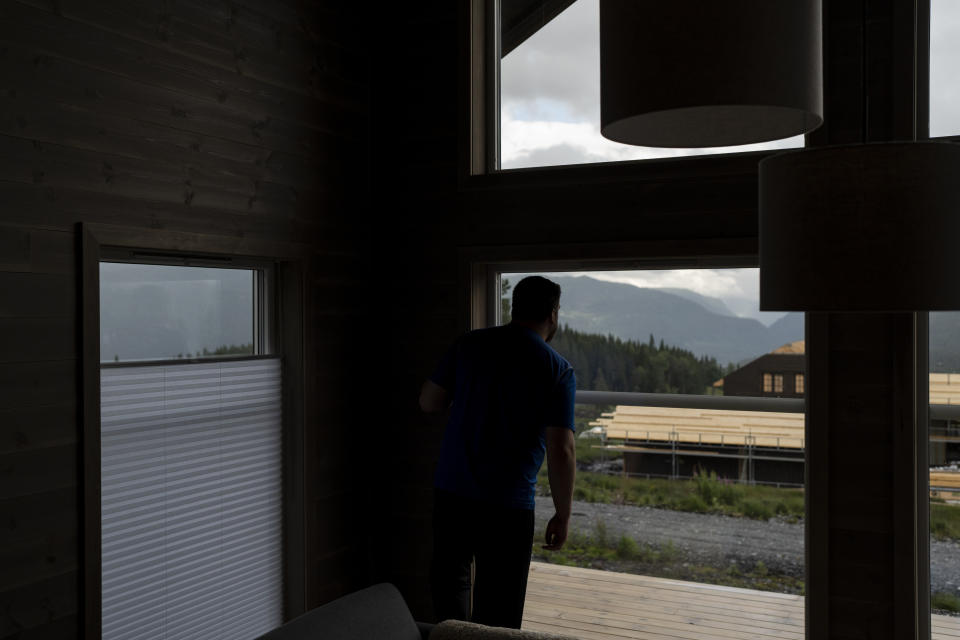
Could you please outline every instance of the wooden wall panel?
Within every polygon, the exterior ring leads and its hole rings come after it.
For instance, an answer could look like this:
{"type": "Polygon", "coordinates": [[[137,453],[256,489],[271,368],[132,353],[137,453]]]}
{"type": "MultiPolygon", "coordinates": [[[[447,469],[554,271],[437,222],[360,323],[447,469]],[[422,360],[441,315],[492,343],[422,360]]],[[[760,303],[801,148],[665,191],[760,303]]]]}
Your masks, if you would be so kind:
{"type": "Polygon", "coordinates": [[[367,499],[368,483],[350,478],[348,430],[357,427],[358,388],[347,383],[362,368],[369,281],[369,45],[360,10],[339,3],[281,0],[71,1],[25,0],[0,3],[0,523],[0,638],[73,638],[82,635],[80,532],[82,519],[79,404],[78,223],[87,222],[263,241],[306,244],[304,272],[305,478],[305,605],[314,606],[369,582],[364,527],[353,515],[367,499]]]}

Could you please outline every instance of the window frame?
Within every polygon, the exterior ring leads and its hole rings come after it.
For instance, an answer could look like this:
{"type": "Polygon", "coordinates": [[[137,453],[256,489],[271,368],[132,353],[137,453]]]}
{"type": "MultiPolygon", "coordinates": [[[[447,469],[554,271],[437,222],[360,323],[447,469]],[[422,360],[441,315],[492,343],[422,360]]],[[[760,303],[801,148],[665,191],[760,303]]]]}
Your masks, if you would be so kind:
{"type": "Polygon", "coordinates": [[[107,368],[194,363],[209,363],[225,361],[248,360],[278,357],[282,352],[282,346],[276,293],[278,289],[277,283],[278,271],[274,261],[240,256],[216,256],[138,251],[133,249],[116,247],[102,247],[100,263],[106,263],[234,269],[254,272],[253,301],[253,354],[245,355],[180,358],[159,358],[113,362],[101,361],[101,366],[107,368]]]}
{"type": "MultiPolygon", "coordinates": [[[[495,325],[499,314],[501,296],[499,274],[504,273],[619,270],[706,268],[757,268],[759,264],[755,241],[734,239],[680,242],[667,241],[604,243],[524,245],[464,248],[460,250],[459,281],[470,283],[462,289],[465,293],[460,302],[460,324],[464,332],[495,325]]],[[[637,395],[660,406],[682,406],[685,399],[707,398],[703,402],[716,402],[718,396],[701,396],[689,394],[658,394],[654,393],[632,394],[624,392],[599,392],[595,390],[579,390],[577,395],[586,398],[592,395],[622,393],[624,398],[637,395]]],[[[764,410],[797,411],[796,399],[755,397],[737,399],[741,404],[758,406],[765,401],[764,410]]],[[[735,396],[723,396],[719,401],[734,400],[735,396]]],[[[690,400],[701,406],[701,400],[690,400]]]]}
{"type": "Polygon", "coordinates": [[[463,294],[459,306],[460,324],[464,332],[495,324],[500,297],[496,275],[501,272],[629,270],[661,268],[756,268],[759,264],[755,239],[734,239],[712,240],[520,245],[464,247],[459,252],[459,279],[468,285],[462,288],[463,294]]]}
{"type": "Polygon", "coordinates": [[[303,266],[308,254],[307,248],[299,244],[251,240],[184,232],[150,230],[82,222],[80,256],[81,375],[82,467],[82,592],[81,617],[84,637],[94,640],[102,637],[101,599],[100,500],[100,371],[103,366],[113,367],[180,364],[223,360],[279,358],[284,382],[282,394],[283,498],[283,620],[288,620],[305,612],[304,412],[303,266]],[[276,350],[269,354],[237,357],[138,361],[130,363],[100,363],[99,289],[100,263],[121,256],[140,256],[131,261],[146,262],[145,257],[182,264],[188,261],[198,266],[249,265],[272,265],[274,285],[272,316],[276,350]]]}
{"type": "Polygon", "coordinates": [[[767,372],[763,372],[762,375],[762,386],[761,384],[762,393],[773,393],[773,373],[767,372]]]}
{"type": "MultiPolygon", "coordinates": [[[[744,161],[756,171],[760,159],[781,152],[785,149],[719,153],[671,158],[630,160],[502,169],[500,165],[500,7],[502,0],[470,0],[460,6],[461,33],[467,34],[465,46],[460,49],[466,68],[465,81],[461,82],[462,125],[460,151],[460,187],[493,186],[505,181],[509,184],[522,184],[563,171],[566,179],[591,180],[610,176],[612,167],[621,167],[623,172],[634,178],[663,174],[683,173],[691,168],[720,164],[720,173],[730,173],[739,169],[744,161]]],[[[804,135],[804,147],[811,144],[810,135],[804,135]]]]}
{"type": "MultiPolygon", "coordinates": [[[[917,0],[912,3],[824,3],[824,126],[806,137],[807,146],[929,138],[929,64],[930,0],[917,0]]],[[[459,188],[469,198],[488,198],[498,205],[516,194],[545,196],[572,183],[598,201],[614,202],[619,192],[647,182],[670,188],[679,183],[700,184],[710,179],[736,177],[744,187],[757,187],[757,162],[766,152],[687,158],[669,161],[652,160],[523,169],[495,173],[482,166],[477,170],[468,162],[474,140],[484,141],[483,121],[470,117],[471,100],[490,100],[493,96],[464,90],[471,85],[484,89],[476,80],[483,54],[475,47],[461,50],[461,116],[459,188]]],[[[915,522],[898,521],[897,536],[915,542],[903,553],[905,573],[928,587],[905,605],[913,611],[893,633],[922,637],[929,634],[929,493],[927,489],[926,444],[917,433],[913,454],[895,462],[897,473],[912,483],[914,491],[896,495],[891,513],[915,516],[915,522]]],[[[824,469],[808,475],[805,637],[826,637],[830,631],[830,567],[826,553],[811,557],[808,549],[829,547],[831,520],[828,499],[832,486],[824,469]]],[[[464,330],[487,308],[482,295],[472,296],[486,286],[482,264],[475,269],[461,266],[460,282],[470,283],[460,302],[464,330]]],[[[815,430],[805,439],[808,451],[814,450],[816,458],[829,459],[826,433],[815,430]]],[[[806,335],[824,337],[827,331],[824,314],[806,314],[806,335]]],[[[466,9],[461,12],[461,34],[469,34],[474,42],[485,34],[466,9]]],[[[735,203],[729,196],[697,210],[701,215],[726,214],[735,203]]],[[[926,425],[927,403],[917,407],[917,421],[926,425]]],[[[918,329],[917,348],[926,342],[925,313],[923,326],[918,329]]],[[[674,237],[683,237],[682,218],[670,229],[674,237]]],[[[826,380],[829,372],[819,364],[815,374],[826,380]]],[[[482,4],[493,0],[473,0],[460,6],[482,4]]],[[[818,405],[812,415],[820,416],[818,405]]],[[[939,140],[960,140],[959,136],[939,140]]]]}

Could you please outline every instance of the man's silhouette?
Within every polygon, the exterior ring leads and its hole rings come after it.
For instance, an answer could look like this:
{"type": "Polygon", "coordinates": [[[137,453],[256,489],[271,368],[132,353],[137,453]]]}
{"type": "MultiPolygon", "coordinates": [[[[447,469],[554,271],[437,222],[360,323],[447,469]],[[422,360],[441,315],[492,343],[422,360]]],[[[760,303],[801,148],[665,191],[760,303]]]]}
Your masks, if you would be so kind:
{"type": "Polygon", "coordinates": [[[521,279],[514,289],[511,324],[469,332],[453,344],[421,391],[420,407],[431,414],[451,408],[435,476],[434,553],[431,577],[435,612],[439,620],[454,618],[494,626],[520,628],[533,539],[536,478],[546,452],[551,491],[556,512],[546,528],[546,549],[560,549],[567,536],[575,471],[574,419],[575,377],[571,365],[547,344],[557,331],[560,286],[540,276],[521,279]],[[471,612],[471,562],[476,563],[471,612]]]}

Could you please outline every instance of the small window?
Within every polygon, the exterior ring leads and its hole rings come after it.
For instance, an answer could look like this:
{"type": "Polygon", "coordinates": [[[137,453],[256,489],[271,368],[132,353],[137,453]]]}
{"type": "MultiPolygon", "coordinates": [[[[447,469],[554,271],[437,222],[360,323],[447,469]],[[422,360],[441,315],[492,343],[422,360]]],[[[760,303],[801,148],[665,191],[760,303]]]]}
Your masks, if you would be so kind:
{"type": "Polygon", "coordinates": [[[773,391],[776,393],[782,393],[784,385],[783,384],[783,374],[775,374],[773,377],[773,391]]]}
{"type": "Polygon", "coordinates": [[[157,360],[184,360],[236,356],[264,355],[269,348],[264,339],[266,327],[261,314],[255,313],[255,300],[263,296],[265,270],[114,262],[102,262],[100,266],[100,308],[101,362],[127,362],[157,360]]]}
{"type": "Polygon", "coordinates": [[[763,373],[763,392],[768,393],[773,392],[773,375],[769,373],[763,373]]]}
{"type": "Polygon", "coordinates": [[[115,262],[100,263],[100,549],[101,619],[103,640],[130,638],[135,633],[148,637],[254,638],[283,623],[282,428],[282,391],[280,358],[269,356],[269,268],[219,268],[115,262]]]}
{"type": "Polygon", "coordinates": [[[805,394],[805,387],[804,374],[798,372],[795,376],[795,394],[805,394]]]}

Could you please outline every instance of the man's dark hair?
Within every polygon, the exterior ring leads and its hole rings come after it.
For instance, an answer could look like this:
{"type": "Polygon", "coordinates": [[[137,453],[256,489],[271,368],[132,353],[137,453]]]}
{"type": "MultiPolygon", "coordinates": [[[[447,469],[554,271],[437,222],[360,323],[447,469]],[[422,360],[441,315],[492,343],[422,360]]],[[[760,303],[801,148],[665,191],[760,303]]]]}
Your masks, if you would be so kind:
{"type": "Polygon", "coordinates": [[[519,281],[513,290],[512,320],[521,322],[538,323],[547,319],[554,309],[558,307],[561,294],[561,289],[558,284],[540,276],[529,276],[519,281]]]}

